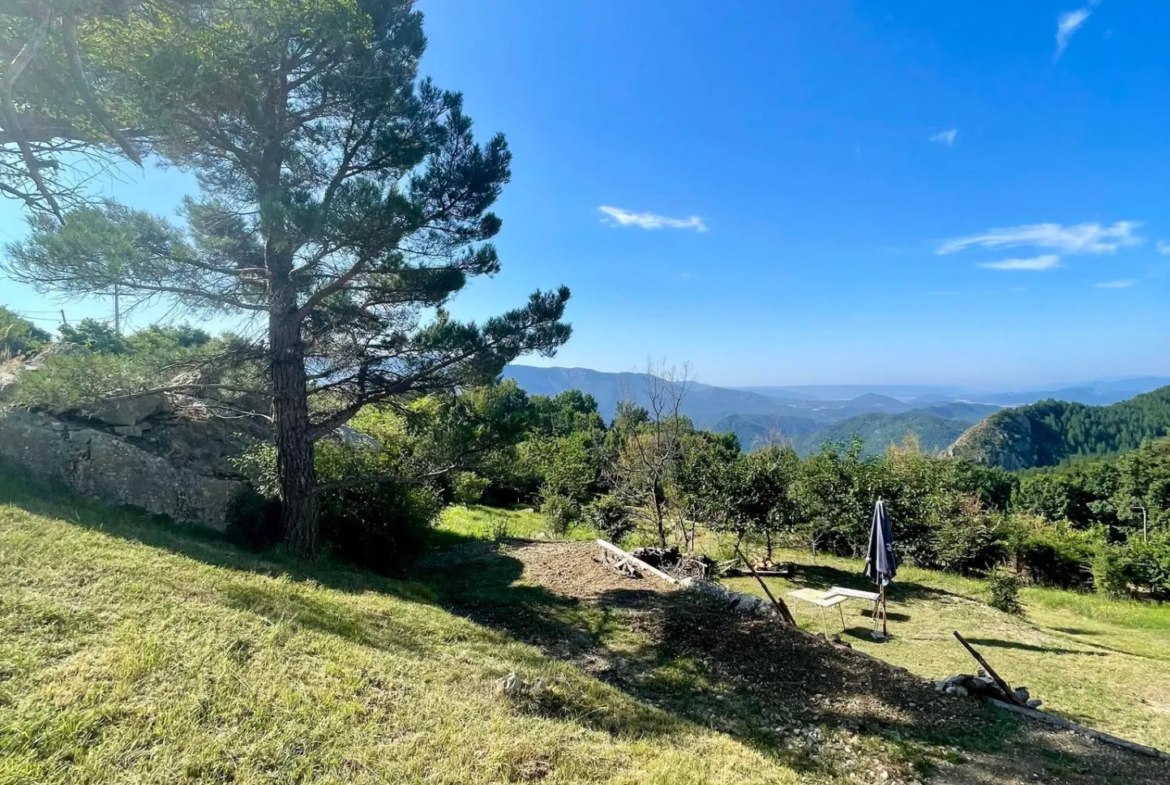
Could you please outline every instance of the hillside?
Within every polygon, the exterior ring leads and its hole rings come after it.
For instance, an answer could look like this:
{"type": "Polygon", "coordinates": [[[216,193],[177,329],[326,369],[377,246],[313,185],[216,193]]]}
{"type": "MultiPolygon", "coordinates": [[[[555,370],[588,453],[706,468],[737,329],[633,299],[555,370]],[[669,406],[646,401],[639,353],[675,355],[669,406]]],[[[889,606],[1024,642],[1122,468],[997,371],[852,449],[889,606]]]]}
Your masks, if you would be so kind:
{"type": "Polygon", "coordinates": [[[1117,403],[1104,406],[1092,406],[1080,403],[1051,400],[997,412],[963,433],[947,451],[947,455],[1012,470],[1056,465],[1075,456],[1102,456],[1135,449],[1145,439],[1159,437],[1170,433],[1170,386],[1117,403]]]}
{"type": "Polygon", "coordinates": [[[0,471],[0,781],[14,785],[221,783],[533,783],[842,784],[848,782],[920,783],[929,771],[945,782],[1143,785],[1165,782],[1165,764],[991,711],[970,700],[938,696],[931,682],[762,619],[731,613],[720,603],[647,580],[634,581],[594,562],[591,543],[464,541],[459,549],[434,558],[414,581],[387,580],[325,561],[308,565],[246,553],[218,539],[126,511],[108,510],[26,486],[0,471]],[[511,672],[527,685],[508,695],[498,685],[511,672]]]}
{"type": "Polygon", "coordinates": [[[790,416],[750,415],[735,414],[719,419],[711,429],[718,433],[735,433],[743,450],[751,451],[765,445],[775,439],[790,440],[812,433],[822,426],[811,418],[790,416]]]}
{"type": "Polygon", "coordinates": [[[928,411],[910,411],[898,414],[863,414],[828,426],[791,440],[799,455],[806,456],[818,450],[821,445],[827,442],[847,442],[855,435],[864,441],[863,455],[879,454],[892,444],[901,444],[910,432],[916,435],[923,450],[929,453],[940,453],[956,440],[967,428],[967,424],[960,420],[946,419],[928,411]]]}
{"type": "MultiPolygon", "coordinates": [[[[590,395],[596,400],[601,415],[608,421],[614,417],[618,402],[630,396],[637,405],[647,406],[646,375],[639,373],[610,373],[578,368],[541,368],[511,364],[504,370],[504,377],[513,379],[531,395],[554,396],[566,390],[576,389],[590,395]]],[[[780,401],[755,393],[695,383],[690,385],[681,411],[700,428],[709,428],[722,418],[731,414],[752,415],[793,414],[792,409],[780,401]]]]}
{"type": "MultiPolygon", "coordinates": [[[[725,418],[737,415],[754,422],[764,418],[798,418],[824,424],[842,421],[859,415],[876,413],[897,414],[913,410],[925,410],[942,405],[958,407],[956,419],[972,422],[979,420],[978,412],[988,413],[999,408],[993,405],[960,403],[934,397],[910,403],[877,392],[863,392],[846,399],[826,399],[807,393],[802,399],[797,392],[778,394],[775,388],[756,388],[768,393],[691,383],[683,402],[682,411],[698,428],[731,431],[730,427],[719,427],[718,423],[725,418]]],[[[513,379],[531,395],[554,396],[569,389],[576,389],[593,396],[603,417],[609,421],[614,415],[619,401],[628,397],[641,406],[647,406],[646,375],[639,373],[610,373],[580,368],[546,368],[511,364],[504,371],[504,377],[513,379]]],[[[844,393],[866,389],[858,387],[808,388],[821,393],[838,389],[844,393]]],[[[789,424],[799,430],[796,420],[788,419],[789,424]]]]}

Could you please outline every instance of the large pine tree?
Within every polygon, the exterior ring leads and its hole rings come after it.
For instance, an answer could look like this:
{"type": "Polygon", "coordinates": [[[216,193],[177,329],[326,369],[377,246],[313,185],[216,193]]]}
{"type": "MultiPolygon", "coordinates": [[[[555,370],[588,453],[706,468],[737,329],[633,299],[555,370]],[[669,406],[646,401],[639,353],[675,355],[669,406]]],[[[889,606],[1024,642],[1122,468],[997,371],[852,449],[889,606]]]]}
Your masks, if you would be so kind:
{"type": "Polygon", "coordinates": [[[418,78],[417,67],[425,45],[421,19],[410,0],[237,0],[153,6],[124,19],[96,19],[81,30],[81,48],[102,66],[104,92],[117,95],[126,115],[149,119],[150,150],[197,175],[201,193],[186,202],[182,227],[115,205],[82,208],[66,216],[63,226],[47,216],[35,221],[31,238],[10,248],[5,269],[14,278],[57,291],[118,290],[123,298],[167,298],[189,310],[259,316],[268,324],[263,344],[268,365],[286,545],[306,558],[318,552],[314,440],[334,430],[369,404],[491,379],[512,359],[527,352],[551,353],[569,337],[569,327],[561,322],[569,291],[535,292],[523,306],[480,324],[458,322],[443,307],[474,276],[493,275],[500,267],[492,239],[502,223],[489,211],[509,177],[510,154],[502,135],[478,145],[459,96],[418,78]]]}

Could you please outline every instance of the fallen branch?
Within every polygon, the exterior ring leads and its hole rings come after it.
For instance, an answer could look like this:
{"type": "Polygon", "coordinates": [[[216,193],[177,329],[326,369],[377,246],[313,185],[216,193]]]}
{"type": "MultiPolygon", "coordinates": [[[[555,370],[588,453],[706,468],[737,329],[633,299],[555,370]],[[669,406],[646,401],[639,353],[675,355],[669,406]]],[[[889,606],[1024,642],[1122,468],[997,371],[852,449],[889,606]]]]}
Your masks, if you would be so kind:
{"type": "Polygon", "coordinates": [[[1005,680],[996,673],[982,656],[962,637],[958,631],[954,631],[953,635],[975,659],[985,671],[996,683],[1007,698],[1018,707],[1029,708],[1024,700],[1019,697],[1005,680]]]}
{"type": "Polygon", "coordinates": [[[787,624],[796,628],[797,625],[786,603],[774,597],[764,581],[756,571],[740,550],[737,544],[735,550],[738,555],[748,568],[752,575],[758,582],[773,605],[787,624]]]}
{"type": "Polygon", "coordinates": [[[621,557],[623,561],[632,564],[639,569],[644,570],[672,584],[677,584],[678,582],[674,577],[660,570],[633,556],[621,549],[599,538],[596,543],[600,546],[612,552],[621,557]]]}

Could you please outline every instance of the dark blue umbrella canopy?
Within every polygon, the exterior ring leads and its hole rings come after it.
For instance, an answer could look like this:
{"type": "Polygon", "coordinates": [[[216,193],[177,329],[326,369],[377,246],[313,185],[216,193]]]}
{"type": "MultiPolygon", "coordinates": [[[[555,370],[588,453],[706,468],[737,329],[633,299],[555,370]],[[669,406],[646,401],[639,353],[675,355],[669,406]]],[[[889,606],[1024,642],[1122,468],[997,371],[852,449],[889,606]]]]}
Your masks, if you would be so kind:
{"type": "Polygon", "coordinates": [[[888,585],[896,575],[897,565],[892,530],[883,500],[879,499],[876,503],[872,523],[865,567],[865,574],[869,579],[882,586],[888,585]]]}

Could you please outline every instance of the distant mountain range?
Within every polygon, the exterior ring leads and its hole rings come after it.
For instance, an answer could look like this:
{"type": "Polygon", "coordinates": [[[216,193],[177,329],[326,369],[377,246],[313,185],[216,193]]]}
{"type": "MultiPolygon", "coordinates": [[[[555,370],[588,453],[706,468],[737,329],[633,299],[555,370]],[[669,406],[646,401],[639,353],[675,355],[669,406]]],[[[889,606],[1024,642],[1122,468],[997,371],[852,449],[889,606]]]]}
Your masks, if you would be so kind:
{"type": "MultiPolygon", "coordinates": [[[[908,432],[916,433],[924,450],[938,453],[949,447],[966,429],[1003,408],[1049,399],[1085,404],[1110,404],[1170,384],[1170,378],[1140,377],[1072,384],[1058,389],[1015,392],[966,393],[958,389],[915,385],[838,385],[732,388],[693,383],[684,400],[681,411],[701,429],[736,433],[743,448],[750,450],[779,439],[791,444],[804,454],[814,451],[825,441],[846,441],[855,435],[863,439],[867,453],[881,452],[891,443],[901,443],[908,432]]],[[[512,364],[505,369],[504,377],[514,379],[527,393],[552,396],[572,388],[593,395],[604,418],[613,419],[619,401],[628,397],[638,405],[647,406],[647,377],[640,373],[611,373],[579,368],[545,368],[512,364]]]]}

